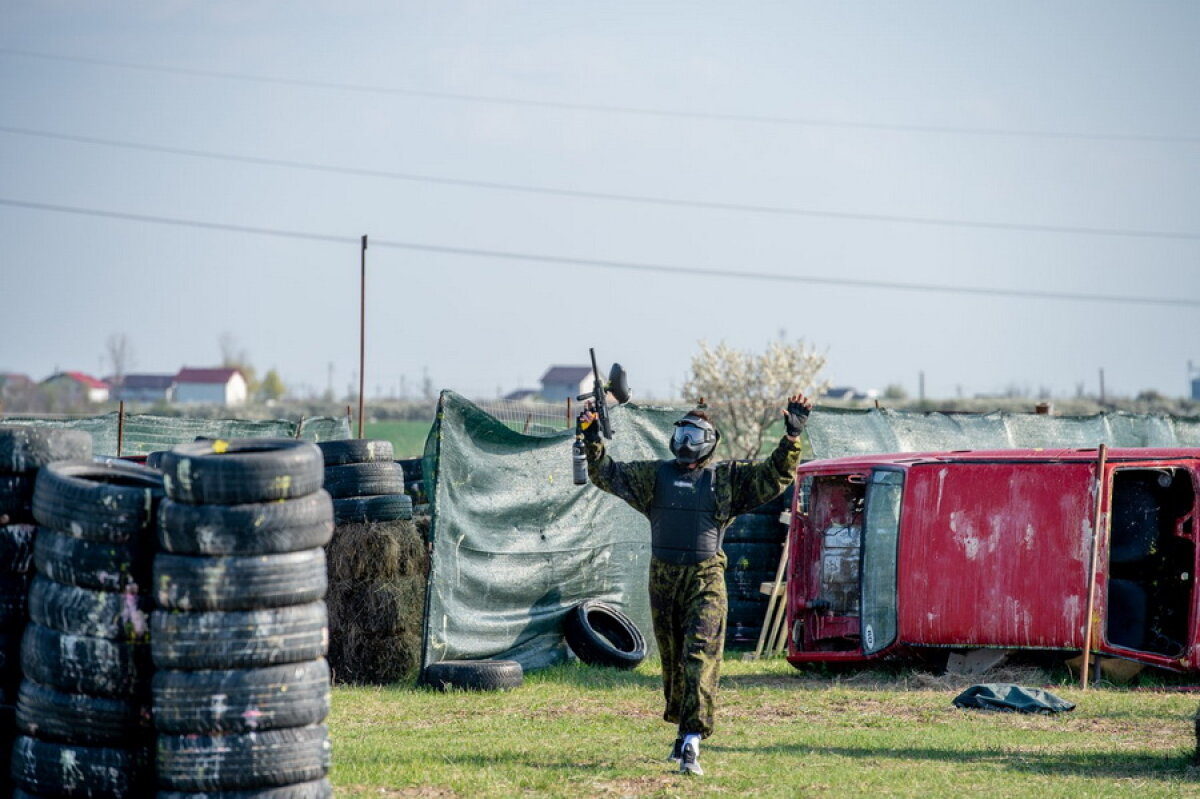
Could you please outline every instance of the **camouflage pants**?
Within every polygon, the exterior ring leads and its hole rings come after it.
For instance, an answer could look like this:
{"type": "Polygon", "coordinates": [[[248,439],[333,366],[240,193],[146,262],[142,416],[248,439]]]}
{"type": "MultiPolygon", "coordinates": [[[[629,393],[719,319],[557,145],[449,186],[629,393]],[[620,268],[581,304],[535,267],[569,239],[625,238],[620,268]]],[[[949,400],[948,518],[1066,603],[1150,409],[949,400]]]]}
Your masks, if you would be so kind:
{"type": "Polygon", "coordinates": [[[682,566],[651,559],[649,593],[654,632],[661,653],[665,702],[664,721],[678,724],[679,735],[695,733],[708,737],[712,733],[720,665],[723,653],[728,602],[724,577],[727,559],[724,553],[719,554],[696,565],[682,566]]]}

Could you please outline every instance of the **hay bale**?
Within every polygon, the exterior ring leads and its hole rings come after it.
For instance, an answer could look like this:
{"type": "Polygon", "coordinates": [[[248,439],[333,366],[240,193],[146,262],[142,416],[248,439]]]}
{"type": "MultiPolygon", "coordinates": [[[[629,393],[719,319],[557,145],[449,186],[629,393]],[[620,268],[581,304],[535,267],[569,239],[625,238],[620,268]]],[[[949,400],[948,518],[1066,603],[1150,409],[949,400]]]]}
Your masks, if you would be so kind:
{"type": "Polygon", "coordinates": [[[329,612],[330,645],[328,658],[336,681],[379,684],[408,680],[416,676],[420,664],[428,555],[423,536],[411,520],[338,525],[327,548],[329,587],[326,602],[329,612]]]}
{"type": "Polygon", "coordinates": [[[331,585],[341,582],[383,582],[399,577],[426,572],[428,560],[425,542],[412,521],[398,520],[385,522],[343,524],[336,527],[332,538],[326,549],[329,566],[329,580],[331,585]]]}
{"type": "Polygon", "coordinates": [[[330,660],[334,680],[340,683],[371,684],[385,684],[409,681],[415,679],[419,669],[421,655],[418,635],[416,647],[407,636],[373,636],[356,629],[349,629],[336,645],[331,639],[330,660]]]}
{"type": "Polygon", "coordinates": [[[389,582],[364,584],[340,583],[329,592],[326,600],[329,611],[331,628],[353,628],[370,634],[391,636],[413,633],[420,636],[424,615],[425,591],[426,582],[423,574],[396,578],[389,582]]]}

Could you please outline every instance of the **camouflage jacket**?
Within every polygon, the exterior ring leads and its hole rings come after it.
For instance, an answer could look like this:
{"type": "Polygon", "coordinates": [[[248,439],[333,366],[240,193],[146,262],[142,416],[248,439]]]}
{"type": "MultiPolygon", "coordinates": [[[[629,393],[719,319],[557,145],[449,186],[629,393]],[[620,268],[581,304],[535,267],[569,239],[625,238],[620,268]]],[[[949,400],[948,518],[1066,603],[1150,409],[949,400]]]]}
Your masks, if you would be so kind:
{"type": "MultiPolygon", "coordinates": [[[[759,462],[741,461],[721,461],[714,466],[713,489],[716,495],[718,523],[723,530],[736,516],[775,498],[792,483],[801,455],[801,441],[792,442],[784,436],[768,458],[759,462]]],[[[586,447],[589,477],[597,487],[622,499],[636,510],[647,515],[655,495],[655,474],[662,460],[617,462],[607,455],[602,441],[588,441],[586,447]]],[[[701,463],[700,468],[708,467],[709,463],[701,463]]]]}

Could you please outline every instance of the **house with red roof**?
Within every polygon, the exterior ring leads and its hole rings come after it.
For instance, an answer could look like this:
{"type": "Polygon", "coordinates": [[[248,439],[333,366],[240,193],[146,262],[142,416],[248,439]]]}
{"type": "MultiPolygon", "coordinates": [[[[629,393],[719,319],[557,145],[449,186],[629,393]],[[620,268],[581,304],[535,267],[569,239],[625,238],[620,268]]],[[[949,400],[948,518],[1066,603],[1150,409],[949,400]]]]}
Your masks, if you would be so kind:
{"type": "Polygon", "coordinates": [[[174,401],[179,404],[205,404],[227,406],[239,406],[246,403],[248,395],[247,381],[239,369],[228,367],[205,368],[183,367],[174,378],[174,401]]]}
{"type": "Polygon", "coordinates": [[[79,371],[58,372],[40,383],[43,391],[54,396],[57,402],[69,406],[103,403],[109,401],[110,391],[108,384],[101,380],[79,371]]]}

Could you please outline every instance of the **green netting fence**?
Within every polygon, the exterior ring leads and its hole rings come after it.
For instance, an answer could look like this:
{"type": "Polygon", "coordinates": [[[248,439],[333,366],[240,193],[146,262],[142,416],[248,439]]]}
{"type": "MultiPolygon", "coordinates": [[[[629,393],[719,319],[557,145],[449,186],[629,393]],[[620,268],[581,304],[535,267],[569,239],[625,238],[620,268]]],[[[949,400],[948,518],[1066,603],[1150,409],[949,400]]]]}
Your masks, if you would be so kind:
{"type": "Polygon", "coordinates": [[[178,444],[192,441],[199,436],[214,438],[256,438],[267,437],[298,438],[312,442],[350,438],[350,424],[346,417],[308,417],[296,420],[263,420],[207,419],[136,414],[125,414],[123,421],[117,412],[93,417],[64,419],[60,418],[10,417],[0,419],[2,424],[29,424],[82,430],[93,435],[93,453],[98,456],[137,455],[168,449],[178,444]],[[118,453],[118,437],[121,444],[118,453]]]}

